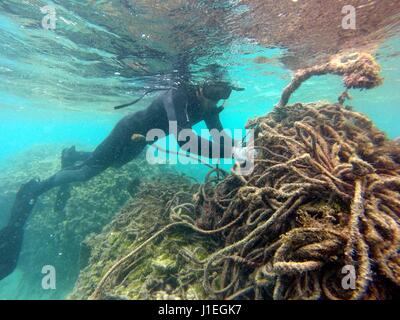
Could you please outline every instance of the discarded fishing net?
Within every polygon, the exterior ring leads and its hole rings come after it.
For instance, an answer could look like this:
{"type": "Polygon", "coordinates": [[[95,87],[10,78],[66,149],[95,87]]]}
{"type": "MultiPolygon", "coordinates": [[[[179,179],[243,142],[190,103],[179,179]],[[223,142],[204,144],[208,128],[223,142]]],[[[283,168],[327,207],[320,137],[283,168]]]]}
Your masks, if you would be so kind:
{"type": "MultiPolygon", "coordinates": [[[[164,209],[148,210],[146,192],[142,193],[144,204],[137,198],[131,215],[159,216],[157,224],[142,225],[141,230],[153,231],[134,241],[132,245],[106,263],[96,275],[97,282],[89,290],[93,299],[106,298],[109,292],[115,292],[122,279],[146,278],[149,273],[138,273],[137,264],[154,247],[152,243],[162,237],[163,249],[174,244],[178,235],[198,247],[202,247],[203,257],[199,257],[195,250],[185,250],[186,262],[162,279],[181,279],[183,273],[190,273],[190,286],[204,289],[204,294],[196,297],[226,299],[387,299],[400,296],[400,146],[389,140],[363,115],[338,105],[322,104],[296,105],[277,108],[267,116],[248,123],[256,132],[255,148],[259,151],[254,170],[250,176],[240,178],[217,169],[211,171],[193,198],[189,196],[193,189],[184,198],[180,192],[157,202],[164,209]],[[213,241],[213,245],[199,245],[201,239],[213,241]]],[[[182,292],[188,292],[188,284],[177,280],[173,297],[187,298],[182,292]]],[[[159,184],[160,191],[166,184],[159,184]]],[[[159,297],[149,294],[150,299],[159,297]]],[[[124,286],[129,287],[129,280],[124,286]]]]}
{"type": "Polygon", "coordinates": [[[213,187],[206,183],[204,192],[199,202],[202,215],[197,224],[201,227],[209,230],[228,226],[221,234],[225,241],[223,248],[211,255],[205,266],[204,285],[209,292],[219,298],[282,299],[385,299],[400,294],[400,148],[380,131],[363,115],[346,109],[338,105],[321,104],[297,105],[278,108],[266,117],[253,121],[249,126],[256,129],[256,148],[260,153],[253,173],[245,180],[230,176],[213,187]],[[213,275],[211,271],[216,268],[220,271],[213,275]]]}

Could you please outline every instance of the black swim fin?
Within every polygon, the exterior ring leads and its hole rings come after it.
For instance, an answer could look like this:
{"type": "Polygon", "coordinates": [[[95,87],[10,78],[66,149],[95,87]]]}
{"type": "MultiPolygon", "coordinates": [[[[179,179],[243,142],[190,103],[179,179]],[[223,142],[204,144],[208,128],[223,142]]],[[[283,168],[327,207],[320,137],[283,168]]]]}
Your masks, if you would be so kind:
{"type": "Polygon", "coordinates": [[[23,237],[23,228],[21,227],[8,226],[1,230],[0,231],[0,280],[1,280],[9,275],[13,272],[17,265],[18,260],[22,245],[23,237]]]}
{"type": "Polygon", "coordinates": [[[42,186],[40,182],[36,180],[32,180],[25,184],[22,185],[16,196],[16,198],[11,213],[10,220],[7,226],[0,230],[0,280],[6,277],[13,272],[17,264],[22,245],[24,226],[35,205],[36,201],[42,190],[42,186]]]}
{"type": "Polygon", "coordinates": [[[17,227],[18,226],[24,226],[25,223],[33,209],[39,195],[44,191],[43,184],[39,180],[33,179],[27,183],[22,185],[17,194],[11,212],[10,221],[8,225],[17,227]]]}

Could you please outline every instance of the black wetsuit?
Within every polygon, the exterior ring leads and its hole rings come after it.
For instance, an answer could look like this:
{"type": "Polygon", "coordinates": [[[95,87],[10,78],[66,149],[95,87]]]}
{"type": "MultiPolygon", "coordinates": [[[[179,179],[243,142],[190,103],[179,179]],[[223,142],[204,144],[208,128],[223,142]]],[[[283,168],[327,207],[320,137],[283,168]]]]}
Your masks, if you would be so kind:
{"type": "MultiPolygon", "coordinates": [[[[191,128],[200,121],[204,120],[210,130],[215,129],[219,131],[223,130],[219,117],[220,109],[216,108],[205,113],[201,106],[194,86],[183,86],[177,89],[172,89],[159,96],[153,103],[144,110],[124,117],[114,128],[109,136],[92,152],[76,152],[78,164],[73,164],[69,167],[65,167],[57,173],[46,180],[40,181],[33,180],[22,186],[17,195],[8,225],[0,231],[0,280],[12,272],[16,266],[23,239],[23,228],[31,212],[38,197],[45,192],[55,187],[62,186],[61,190],[67,191],[66,186],[73,182],[86,181],[110,167],[119,167],[129,162],[141,153],[147,144],[143,139],[138,141],[132,138],[133,133],[146,136],[150,129],[160,129],[169,134],[169,125],[171,121],[177,121],[178,130],[191,128]]],[[[224,150],[223,140],[229,139],[229,136],[225,135],[222,141],[209,141],[197,136],[199,146],[208,145],[209,152],[214,149],[219,149],[221,155],[224,150]]],[[[200,155],[203,149],[198,148],[200,155]]],[[[178,143],[182,145],[186,143],[184,141],[178,143]]],[[[224,157],[230,157],[229,153],[224,157]]]]}
{"type": "MultiPolygon", "coordinates": [[[[85,181],[105,170],[110,167],[120,167],[131,161],[140,154],[147,144],[147,141],[141,141],[132,140],[132,135],[135,134],[146,136],[149,131],[153,129],[160,129],[164,132],[169,133],[169,124],[173,121],[177,122],[178,132],[183,129],[189,129],[196,124],[204,120],[209,130],[215,129],[220,132],[223,130],[219,117],[220,109],[216,108],[205,113],[200,105],[194,87],[190,86],[177,89],[172,89],[161,95],[156,99],[144,110],[126,116],[117,123],[110,135],[91,153],[81,153],[82,162],[76,166],[62,170],[43,182],[43,192],[54,187],[78,181],[85,181]]],[[[224,134],[224,140],[211,142],[196,135],[198,142],[198,146],[208,145],[208,154],[212,154],[212,149],[221,151],[219,154],[224,155],[224,142],[230,137],[224,134]]],[[[185,141],[178,141],[179,145],[185,144],[185,141]]],[[[198,155],[202,154],[201,148],[198,148],[198,155]]]]}

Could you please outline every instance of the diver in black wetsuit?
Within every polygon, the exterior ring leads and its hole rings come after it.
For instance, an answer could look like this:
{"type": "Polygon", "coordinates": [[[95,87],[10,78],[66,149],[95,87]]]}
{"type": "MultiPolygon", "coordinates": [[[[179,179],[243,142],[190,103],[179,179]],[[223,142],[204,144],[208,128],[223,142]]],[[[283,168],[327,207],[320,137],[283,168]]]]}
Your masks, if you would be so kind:
{"type": "MultiPolygon", "coordinates": [[[[197,86],[184,84],[175,89],[171,89],[161,95],[144,110],[127,116],[120,120],[111,133],[93,152],[77,152],[74,147],[64,150],[62,156],[62,170],[44,181],[33,180],[22,186],[18,192],[11,212],[11,216],[8,225],[0,231],[0,280],[7,276],[15,269],[21,248],[23,237],[23,228],[39,196],[52,188],[61,186],[58,200],[62,207],[66,205],[65,196],[68,192],[68,184],[73,182],[86,181],[110,167],[120,167],[132,160],[141,153],[147,144],[146,139],[133,139],[133,135],[144,136],[152,129],[160,129],[168,133],[170,121],[176,121],[178,128],[178,132],[183,129],[190,129],[194,125],[204,120],[209,130],[215,129],[221,132],[223,128],[218,115],[224,107],[217,107],[218,101],[228,99],[234,87],[224,82],[215,82],[197,86]]],[[[208,145],[210,151],[219,148],[221,156],[225,148],[223,141],[209,141],[197,136],[199,146],[208,145]]],[[[229,136],[224,135],[225,144],[228,140],[232,147],[233,143],[229,136]]],[[[224,154],[225,158],[231,157],[232,153],[224,154]]],[[[186,142],[177,141],[181,146],[186,142]]],[[[201,155],[201,147],[198,154],[201,155]]]]}

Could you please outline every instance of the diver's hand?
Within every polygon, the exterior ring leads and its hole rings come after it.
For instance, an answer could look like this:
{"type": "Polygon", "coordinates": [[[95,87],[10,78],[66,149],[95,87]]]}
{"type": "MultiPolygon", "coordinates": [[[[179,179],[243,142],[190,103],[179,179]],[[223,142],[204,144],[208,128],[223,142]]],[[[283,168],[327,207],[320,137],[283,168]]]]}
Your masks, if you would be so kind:
{"type": "Polygon", "coordinates": [[[219,106],[221,107],[217,107],[216,111],[218,115],[219,114],[223,111],[224,111],[225,107],[224,106],[219,106]]]}
{"type": "Polygon", "coordinates": [[[232,172],[239,176],[246,176],[250,175],[254,171],[255,165],[255,159],[257,156],[257,152],[254,148],[254,146],[248,146],[244,147],[234,147],[233,150],[233,157],[235,161],[235,164],[232,169],[232,172]]]}
{"type": "Polygon", "coordinates": [[[250,162],[254,162],[254,160],[257,155],[257,151],[252,147],[246,146],[248,147],[233,147],[233,153],[232,157],[240,164],[243,165],[250,161],[250,162]]]}

